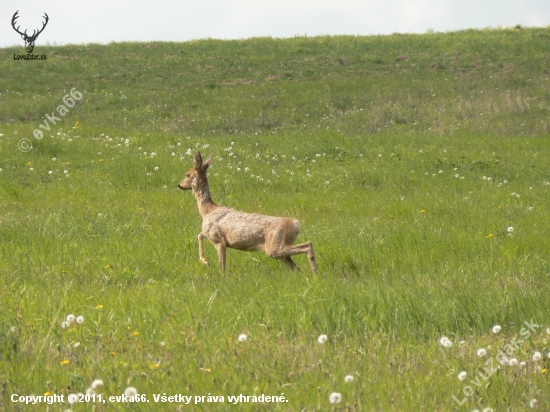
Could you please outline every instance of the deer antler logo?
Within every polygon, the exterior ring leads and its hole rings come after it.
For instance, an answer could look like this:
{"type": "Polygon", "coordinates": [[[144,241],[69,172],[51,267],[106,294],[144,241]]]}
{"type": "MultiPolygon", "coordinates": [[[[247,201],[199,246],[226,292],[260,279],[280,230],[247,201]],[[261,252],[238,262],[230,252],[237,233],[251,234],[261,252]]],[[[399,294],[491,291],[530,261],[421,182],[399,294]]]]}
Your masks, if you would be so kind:
{"type": "Polygon", "coordinates": [[[27,30],[24,32],[19,31],[19,26],[15,28],[16,20],[18,17],[18,11],[16,11],[12,18],[12,26],[17,33],[19,33],[25,42],[25,47],[28,53],[32,53],[35,45],[35,42],[39,34],[43,31],[47,24],[49,20],[48,14],[44,13],[45,22],[43,22],[43,27],[39,30],[33,30],[33,34],[31,36],[27,35],[27,30]]]}

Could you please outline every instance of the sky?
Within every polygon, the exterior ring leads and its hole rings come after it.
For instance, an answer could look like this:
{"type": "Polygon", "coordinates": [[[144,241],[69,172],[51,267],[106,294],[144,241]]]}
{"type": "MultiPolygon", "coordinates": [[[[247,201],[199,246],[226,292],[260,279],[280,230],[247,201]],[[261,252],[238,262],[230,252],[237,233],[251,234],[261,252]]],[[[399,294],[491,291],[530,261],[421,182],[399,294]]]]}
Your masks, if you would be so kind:
{"type": "Polygon", "coordinates": [[[424,33],[430,30],[445,32],[472,28],[505,27],[518,25],[545,27],[550,26],[550,0],[310,0],[158,0],[154,1],[136,0],[0,0],[0,47],[23,45],[22,39],[11,27],[12,16],[18,9],[20,17],[17,22],[23,32],[26,28],[29,34],[42,27],[44,11],[50,18],[47,28],[39,36],[36,44],[67,44],[104,43],[126,41],[184,41],[207,38],[234,39],[265,36],[280,37],[327,35],[364,35],[402,33],[424,33]]]}

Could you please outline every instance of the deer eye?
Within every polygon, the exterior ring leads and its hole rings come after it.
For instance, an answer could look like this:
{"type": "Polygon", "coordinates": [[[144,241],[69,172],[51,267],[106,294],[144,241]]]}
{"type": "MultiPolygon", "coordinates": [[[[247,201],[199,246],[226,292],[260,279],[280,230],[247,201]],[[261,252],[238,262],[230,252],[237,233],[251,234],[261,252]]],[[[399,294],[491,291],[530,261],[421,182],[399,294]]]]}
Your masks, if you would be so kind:
{"type": "Polygon", "coordinates": [[[186,174],[186,177],[190,178],[188,177],[192,176],[190,174],[186,174]]]}

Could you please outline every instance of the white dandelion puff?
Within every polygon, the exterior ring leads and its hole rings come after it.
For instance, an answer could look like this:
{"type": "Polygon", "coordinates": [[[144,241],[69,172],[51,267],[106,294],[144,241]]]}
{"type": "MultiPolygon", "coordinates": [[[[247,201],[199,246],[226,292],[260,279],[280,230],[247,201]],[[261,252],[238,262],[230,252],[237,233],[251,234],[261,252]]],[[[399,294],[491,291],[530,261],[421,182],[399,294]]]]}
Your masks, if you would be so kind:
{"type": "Polygon", "coordinates": [[[71,324],[67,321],[63,321],[61,324],[61,327],[64,329],[68,328],[70,325],[71,324]]]}
{"type": "Polygon", "coordinates": [[[537,399],[531,399],[531,400],[529,404],[530,407],[533,408],[537,407],[538,402],[537,399]]]}
{"type": "Polygon", "coordinates": [[[341,403],[342,399],[342,395],[340,393],[334,392],[330,394],[329,398],[329,402],[332,404],[337,404],[341,403]]]}
{"type": "Polygon", "coordinates": [[[245,334],[240,334],[238,337],[238,341],[242,343],[246,341],[247,339],[247,335],[245,334]]]}
{"type": "Polygon", "coordinates": [[[77,324],[82,324],[84,321],[84,317],[82,316],[77,316],[75,320],[77,324]]]}
{"type": "Polygon", "coordinates": [[[511,233],[514,231],[514,228],[510,226],[510,227],[507,228],[507,230],[510,234],[511,233]]]}
{"type": "Polygon", "coordinates": [[[496,334],[500,333],[501,329],[502,329],[500,325],[495,325],[494,327],[493,325],[492,331],[495,335],[496,334]]]}
{"type": "Polygon", "coordinates": [[[511,358],[510,360],[509,358],[508,365],[511,366],[517,366],[519,363],[517,359],[515,358],[511,358]]]}
{"type": "Polygon", "coordinates": [[[481,348],[479,349],[478,349],[476,353],[477,353],[477,356],[482,357],[486,356],[487,354],[487,353],[486,349],[482,348],[481,348]]]}
{"type": "Polygon", "coordinates": [[[89,387],[86,390],[86,394],[90,396],[95,395],[95,392],[93,388],[89,387]]]}
{"type": "Polygon", "coordinates": [[[130,397],[136,397],[138,394],[137,389],[133,387],[127,387],[124,391],[124,395],[129,398],[130,397]]]}
{"type": "Polygon", "coordinates": [[[467,372],[463,371],[458,374],[458,378],[460,381],[464,381],[467,377],[467,372]]]}
{"type": "Polygon", "coordinates": [[[540,361],[542,358],[542,356],[540,352],[536,351],[533,353],[532,360],[535,361],[540,361]]]}
{"type": "Polygon", "coordinates": [[[452,347],[452,341],[445,336],[443,336],[439,341],[442,347],[448,348],[452,347]]]}
{"type": "Polygon", "coordinates": [[[73,314],[69,314],[68,316],[67,314],[66,321],[70,323],[71,323],[75,321],[75,316],[73,314]]]}
{"type": "Polygon", "coordinates": [[[323,344],[326,342],[327,342],[328,338],[327,335],[323,334],[319,336],[317,340],[318,340],[318,343],[323,344]]]}
{"type": "Polygon", "coordinates": [[[99,379],[97,379],[92,382],[91,387],[93,389],[97,389],[99,387],[104,385],[103,381],[99,379]]]}
{"type": "Polygon", "coordinates": [[[353,382],[354,380],[354,376],[352,375],[346,375],[344,379],[346,383],[353,382]]]}

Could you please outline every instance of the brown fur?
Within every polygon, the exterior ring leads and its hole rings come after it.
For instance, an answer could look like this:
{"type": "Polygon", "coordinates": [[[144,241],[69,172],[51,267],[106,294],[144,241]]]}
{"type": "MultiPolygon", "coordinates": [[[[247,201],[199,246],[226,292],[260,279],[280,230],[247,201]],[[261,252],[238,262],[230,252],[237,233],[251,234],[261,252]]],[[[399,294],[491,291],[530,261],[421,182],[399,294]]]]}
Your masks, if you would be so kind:
{"type": "Polygon", "coordinates": [[[296,265],[291,258],[292,255],[304,253],[308,255],[311,269],[313,273],[317,273],[316,264],[312,244],[309,242],[293,245],[300,232],[300,224],[296,219],[269,216],[253,213],[240,212],[228,207],[219,206],[214,203],[211,197],[206,173],[212,162],[213,152],[203,163],[201,153],[197,152],[194,158],[193,166],[178,185],[181,190],[193,190],[203,222],[201,232],[198,236],[199,244],[199,257],[202,264],[209,265],[203,254],[203,239],[207,238],[216,246],[220,267],[225,271],[226,253],[226,247],[246,251],[262,251],[271,257],[282,261],[293,269],[296,265]]]}

